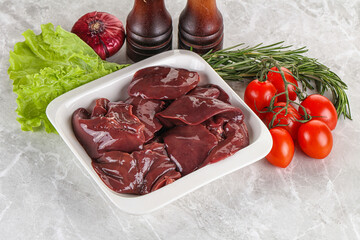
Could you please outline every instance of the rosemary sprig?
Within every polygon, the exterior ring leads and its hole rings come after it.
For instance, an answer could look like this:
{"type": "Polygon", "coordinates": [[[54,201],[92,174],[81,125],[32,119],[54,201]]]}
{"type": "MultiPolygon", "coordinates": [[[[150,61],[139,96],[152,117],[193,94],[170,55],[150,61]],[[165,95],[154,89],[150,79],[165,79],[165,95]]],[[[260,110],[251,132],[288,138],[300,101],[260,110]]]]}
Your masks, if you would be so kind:
{"type": "Polygon", "coordinates": [[[308,89],[315,90],[322,95],[329,90],[332,95],[332,100],[339,117],[342,115],[347,118],[351,119],[351,114],[349,102],[346,93],[347,85],[333,72],[327,67],[319,62],[315,59],[302,55],[308,51],[305,47],[294,49],[289,49],[293,46],[284,46],[282,41],[269,45],[264,45],[260,44],[253,47],[244,47],[244,44],[241,44],[215,52],[210,52],[202,56],[215,70],[224,80],[241,81],[247,79],[255,78],[259,77],[264,69],[264,65],[262,61],[269,58],[276,60],[282,66],[288,68],[301,83],[303,93],[308,89]]]}

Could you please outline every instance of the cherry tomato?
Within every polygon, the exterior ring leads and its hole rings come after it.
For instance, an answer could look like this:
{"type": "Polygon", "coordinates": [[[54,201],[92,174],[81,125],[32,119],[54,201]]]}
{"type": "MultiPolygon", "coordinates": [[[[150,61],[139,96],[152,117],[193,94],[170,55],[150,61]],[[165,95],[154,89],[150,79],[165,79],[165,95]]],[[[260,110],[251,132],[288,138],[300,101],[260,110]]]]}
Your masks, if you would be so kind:
{"type": "MultiPolygon", "coordinates": [[[[279,124],[282,125],[287,125],[285,126],[280,126],[283,128],[287,130],[290,134],[293,140],[296,141],[297,139],[297,133],[301,123],[296,120],[301,120],[301,117],[297,110],[289,104],[287,111],[287,115],[284,108],[276,117],[274,121],[273,126],[275,126],[279,124]]],[[[268,112],[265,116],[265,123],[269,128],[269,125],[277,112],[278,112],[287,104],[283,102],[279,102],[275,104],[274,105],[275,109],[273,109],[275,113],[271,112],[268,112]]]]}
{"type": "Polygon", "coordinates": [[[289,165],[292,160],[294,153],[294,143],[288,131],[283,128],[277,127],[270,129],[270,133],[272,137],[273,141],[273,145],[271,150],[267,156],[266,157],[267,160],[272,164],[279,167],[285,168],[289,165]]]}
{"type": "Polygon", "coordinates": [[[325,158],[331,151],[333,144],[333,139],[331,131],[329,127],[324,122],[319,120],[313,119],[308,122],[301,125],[299,129],[298,136],[298,142],[303,152],[312,158],[321,159],[325,158]]]}
{"type": "MultiPolygon", "coordinates": [[[[299,105],[303,106],[308,114],[312,116],[314,120],[315,119],[322,121],[327,124],[330,129],[334,130],[336,126],[338,117],[337,112],[334,106],[330,100],[324,96],[323,96],[319,94],[313,94],[309,96],[299,105]]],[[[304,115],[304,111],[302,107],[299,106],[298,112],[302,115],[304,115]]]]}
{"type": "Polygon", "coordinates": [[[274,97],[276,93],[276,89],[273,85],[273,84],[268,81],[261,82],[257,79],[251,81],[246,88],[244,96],[244,100],[247,105],[261,118],[264,118],[265,114],[258,112],[264,110],[264,108],[269,106],[271,101],[272,97],[274,97]]]}
{"type": "MultiPolygon", "coordinates": [[[[280,73],[277,73],[269,71],[267,75],[267,80],[271,82],[275,87],[277,90],[277,94],[285,92],[285,86],[284,82],[280,73]]],[[[291,74],[291,72],[287,69],[283,67],[281,67],[281,69],[284,73],[285,79],[289,82],[294,84],[298,87],[298,84],[296,80],[291,74]]],[[[297,97],[296,91],[296,87],[290,84],[287,87],[289,95],[289,99],[294,101],[297,97]]],[[[286,96],[285,94],[278,96],[278,101],[281,102],[286,102],[286,96]]],[[[276,71],[278,71],[277,67],[272,67],[271,70],[276,71]]]]}

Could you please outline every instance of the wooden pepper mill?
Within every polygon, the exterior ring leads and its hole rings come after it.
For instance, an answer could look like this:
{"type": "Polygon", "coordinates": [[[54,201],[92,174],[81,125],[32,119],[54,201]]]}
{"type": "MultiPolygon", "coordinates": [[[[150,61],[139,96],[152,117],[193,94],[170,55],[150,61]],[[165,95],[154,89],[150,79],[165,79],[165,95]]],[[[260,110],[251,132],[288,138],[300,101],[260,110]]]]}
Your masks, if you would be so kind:
{"type": "Polygon", "coordinates": [[[192,48],[193,51],[200,54],[204,54],[211,50],[216,51],[222,49],[223,43],[223,19],[221,14],[216,5],[216,0],[188,0],[186,6],[180,15],[178,29],[178,47],[184,49],[188,49],[192,48]]]}
{"type": "Polygon", "coordinates": [[[164,4],[164,0],[135,0],[133,8],[127,17],[126,25],[127,41],[127,54],[129,58],[135,62],[146,58],[164,51],[170,50],[172,47],[172,19],[164,4]]]}

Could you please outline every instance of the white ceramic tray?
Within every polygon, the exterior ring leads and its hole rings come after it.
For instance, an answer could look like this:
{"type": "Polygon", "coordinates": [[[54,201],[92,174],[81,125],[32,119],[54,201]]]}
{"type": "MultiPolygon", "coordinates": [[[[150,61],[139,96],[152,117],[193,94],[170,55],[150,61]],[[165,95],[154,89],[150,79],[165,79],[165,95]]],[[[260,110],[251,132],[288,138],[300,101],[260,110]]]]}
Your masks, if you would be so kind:
{"type": "Polygon", "coordinates": [[[133,214],[144,214],[155,210],[199,188],[204,185],[236,170],[244,167],[266,156],[272,147],[272,138],[267,128],[242,100],[212,68],[199,56],[192,52],[184,50],[173,50],[157,55],[91,82],[66,93],[53,100],[47,107],[46,114],[60,135],[92,178],[115,205],[125,212],[133,214]],[[250,140],[250,145],[239,151],[232,156],[222,161],[204,167],[158,190],[146,195],[138,196],[115,193],[106,186],[98,176],[91,166],[91,159],[77,140],[72,129],[71,120],[72,113],[82,106],[90,111],[96,99],[104,97],[112,101],[124,100],[128,97],[127,92],[127,87],[131,80],[134,73],[139,69],[156,65],[161,65],[188,69],[199,73],[201,79],[199,85],[210,83],[218,85],[229,94],[231,104],[241,108],[245,116],[245,121],[248,127],[250,140]]]}

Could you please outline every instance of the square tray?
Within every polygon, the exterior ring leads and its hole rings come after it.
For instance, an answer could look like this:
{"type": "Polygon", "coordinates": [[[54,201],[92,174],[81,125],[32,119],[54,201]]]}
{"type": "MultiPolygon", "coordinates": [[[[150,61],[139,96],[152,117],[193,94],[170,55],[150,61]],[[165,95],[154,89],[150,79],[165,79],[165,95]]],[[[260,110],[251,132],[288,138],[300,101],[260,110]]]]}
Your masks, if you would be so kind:
{"type": "Polygon", "coordinates": [[[125,212],[133,214],[145,214],[153,211],[223,176],[244,167],[261,159],[267,155],[271,149],[272,145],[272,139],[268,130],[264,124],[244,102],[214,70],[211,66],[198,55],[190,51],[182,50],[172,50],[152,57],[115,72],[70,91],[53,100],[47,107],[46,112],[49,119],[65,142],[92,178],[115,205],[125,212]],[[239,108],[243,111],[248,129],[250,140],[250,144],[233,155],[219,162],[206,166],[183,177],[173,183],[146,195],[139,196],[126,194],[120,194],[113,191],[105,185],[91,166],[91,159],[76,138],[73,131],[71,121],[71,116],[76,109],[83,107],[90,110],[98,98],[107,98],[111,101],[125,100],[128,96],[127,89],[134,73],[138,70],[146,67],[158,65],[168,66],[196,71],[200,74],[200,86],[209,83],[218,85],[229,95],[231,104],[239,108]]]}

